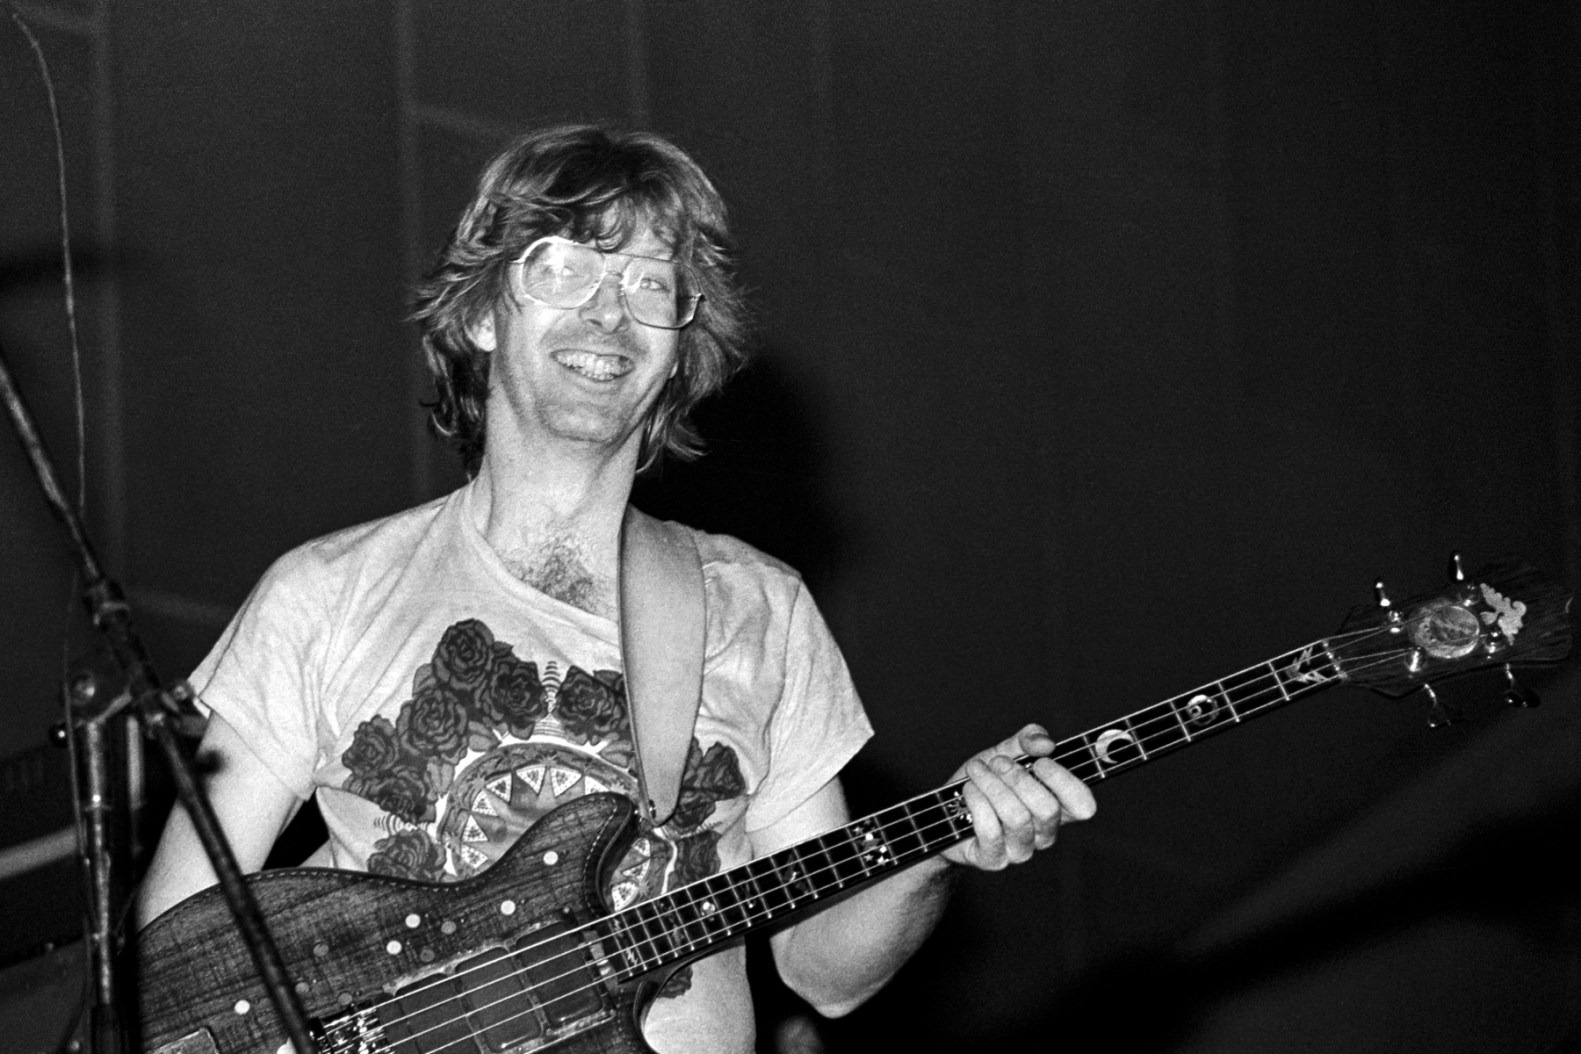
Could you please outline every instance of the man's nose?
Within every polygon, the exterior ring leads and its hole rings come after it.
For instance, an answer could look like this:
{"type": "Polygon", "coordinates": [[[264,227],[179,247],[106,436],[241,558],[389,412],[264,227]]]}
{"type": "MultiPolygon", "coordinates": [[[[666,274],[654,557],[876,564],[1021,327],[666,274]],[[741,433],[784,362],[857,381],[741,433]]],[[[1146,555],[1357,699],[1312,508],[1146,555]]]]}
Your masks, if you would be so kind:
{"type": "Polygon", "coordinates": [[[586,321],[603,329],[613,332],[629,324],[621,287],[622,275],[616,272],[606,272],[602,277],[593,297],[584,304],[580,310],[581,317],[586,321]]]}

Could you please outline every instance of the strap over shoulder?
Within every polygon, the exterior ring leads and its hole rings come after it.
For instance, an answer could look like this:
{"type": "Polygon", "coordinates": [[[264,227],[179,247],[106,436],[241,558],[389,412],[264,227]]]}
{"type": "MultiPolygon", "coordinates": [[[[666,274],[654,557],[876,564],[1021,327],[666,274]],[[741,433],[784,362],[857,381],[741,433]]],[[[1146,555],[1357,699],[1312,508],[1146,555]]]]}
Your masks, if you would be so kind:
{"type": "Polygon", "coordinates": [[[620,629],[626,697],[632,725],[642,809],[648,822],[656,826],[667,820],[675,810],[700,703],[706,630],[706,612],[701,558],[691,531],[679,525],[659,521],[628,505],[622,526],[619,578],[620,629]]]}

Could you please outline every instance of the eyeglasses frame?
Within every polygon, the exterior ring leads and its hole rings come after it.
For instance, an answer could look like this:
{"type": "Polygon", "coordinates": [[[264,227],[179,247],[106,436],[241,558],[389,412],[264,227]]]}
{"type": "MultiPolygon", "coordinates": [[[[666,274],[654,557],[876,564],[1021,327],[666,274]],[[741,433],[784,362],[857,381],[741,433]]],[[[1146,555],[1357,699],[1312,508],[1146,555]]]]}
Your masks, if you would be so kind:
{"type": "Polygon", "coordinates": [[[512,290],[543,306],[563,310],[580,309],[596,297],[608,276],[613,275],[618,277],[617,289],[623,312],[635,322],[648,327],[672,331],[683,330],[695,321],[705,294],[695,293],[685,298],[689,303],[690,309],[685,321],[673,326],[660,325],[642,320],[632,310],[626,294],[625,269],[613,270],[608,267],[608,259],[612,256],[625,257],[629,260],[643,260],[673,264],[692,275],[692,284],[696,285],[694,268],[682,261],[631,253],[610,252],[557,235],[547,235],[532,241],[512,263],[512,290]],[[518,280],[515,276],[528,257],[545,242],[562,244],[593,251],[599,255],[604,270],[599,281],[591,286],[585,298],[578,303],[563,307],[539,299],[528,292],[524,280],[518,280]]]}

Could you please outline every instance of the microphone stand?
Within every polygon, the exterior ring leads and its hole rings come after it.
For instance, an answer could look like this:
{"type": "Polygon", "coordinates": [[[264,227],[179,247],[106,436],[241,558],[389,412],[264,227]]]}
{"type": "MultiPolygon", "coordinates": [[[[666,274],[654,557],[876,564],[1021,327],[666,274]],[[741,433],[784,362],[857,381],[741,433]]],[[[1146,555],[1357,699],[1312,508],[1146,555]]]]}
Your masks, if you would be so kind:
{"type": "Polygon", "coordinates": [[[112,738],[106,724],[122,712],[129,712],[161,749],[174,779],[179,800],[187,810],[261,978],[296,1050],[307,1054],[317,1049],[279,954],[177,734],[175,725],[197,717],[187,686],[163,687],[131,623],[129,607],[119,587],[105,575],[79,518],[66,499],[40,437],[10,373],[0,345],[0,393],[50,509],[65,527],[84,583],[83,600],[94,625],[107,644],[126,682],[126,692],[102,702],[92,678],[74,678],[70,691],[72,698],[71,734],[77,739],[72,759],[81,803],[82,856],[90,889],[91,929],[89,940],[93,993],[89,1032],[93,1054],[130,1054],[129,1033],[121,1012],[125,1005],[115,939],[125,885],[115,857],[126,842],[122,810],[117,809],[112,777],[112,738]]]}

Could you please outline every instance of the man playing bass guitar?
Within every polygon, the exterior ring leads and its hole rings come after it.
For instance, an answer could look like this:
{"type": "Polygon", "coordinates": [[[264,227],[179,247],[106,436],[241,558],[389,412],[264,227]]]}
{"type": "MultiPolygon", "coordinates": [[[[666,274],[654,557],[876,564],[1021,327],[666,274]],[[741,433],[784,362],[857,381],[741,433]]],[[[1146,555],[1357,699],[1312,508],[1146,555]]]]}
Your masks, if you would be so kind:
{"type": "MultiPolygon", "coordinates": [[[[699,452],[689,413],[744,361],[745,324],[722,201],[701,168],[672,144],[654,135],[580,126],[541,130],[516,140],[490,164],[445,250],[419,288],[416,313],[437,391],[431,422],[463,458],[470,481],[453,493],[419,507],[306,543],[274,563],[190,681],[212,717],[201,750],[213,764],[206,788],[244,871],[257,870],[300,803],[316,794],[330,840],[311,863],[443,883],[481,874],[543,815],[583,794],[611,790],[648,805],[639,722],[628,712],[619,629],[620,532],[634,478],[666,457],[699,452]]],[[[840,653],[797,573],[735,539],[687,530],[701,558],[706,613],[702,699],[668,814],[652,817],[612,871],[607,892],[616,910],[847,823],[839,772],[871,733],[840,653]]],[[[1054,743],[1032,725],[961,766],[973,836],[796,921],[770,939],[784,981],[825,1015],[845,1014],[878,990],[931,931],[947,899],[954,868],[1001,869],[1053,844],[1059,823],[1091,817],[1095,803],[1083,783],[1047,758],[1054,743]]],[[[642,1028],[658,1052],[742,1054],[753,1049],[753,1017],[738,941],[677,971],[653,1002],[642,1028]]],[[[215,881],[188,819],[179,808],[169,822],[140,895],[144,923],[215,881]]]]}

